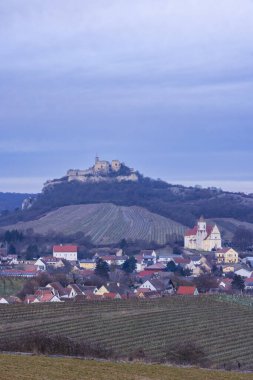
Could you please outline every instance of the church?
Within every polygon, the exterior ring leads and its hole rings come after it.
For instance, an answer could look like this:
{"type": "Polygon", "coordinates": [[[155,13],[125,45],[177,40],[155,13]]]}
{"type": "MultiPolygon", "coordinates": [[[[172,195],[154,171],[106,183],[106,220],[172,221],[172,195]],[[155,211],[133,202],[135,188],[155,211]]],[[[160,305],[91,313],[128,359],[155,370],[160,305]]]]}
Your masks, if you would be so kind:
{"type": "Polygon", "coordinates": [[[207,224],[202,216],[195,227],[186,231],[184,237],[184,248],[205,251],[209,251],[221,249],[222,247],[221,235],[217,225],[212,226],[207,224]]]}

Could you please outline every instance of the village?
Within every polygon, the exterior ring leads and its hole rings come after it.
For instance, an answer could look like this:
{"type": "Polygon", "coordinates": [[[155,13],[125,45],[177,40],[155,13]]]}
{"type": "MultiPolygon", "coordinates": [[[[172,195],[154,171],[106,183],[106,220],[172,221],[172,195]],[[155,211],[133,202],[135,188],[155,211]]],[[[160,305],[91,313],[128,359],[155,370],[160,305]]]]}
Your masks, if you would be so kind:
{"type": "Polygon", "coordinates": [[[23,289],[16,294],[0,297],[0,304],[59,302],[82,302],[86,300],[128,299],[133,298],[148,299],[160,297],[168,297],[176,295],[187,296],[210,295],[220,293],[253,295],[253,256],[240,257],[240,253],[231,247],[223,247],[220,231],[216,225],[208,225],[202,216],[193,228],[185,231],[184,246],[173,250],[165,248],[154,250],[141,250],[136,256],[127,256],[122,248],[97,248],[92,258],[78,259],[78,246],[73,244],[61,244],[52,246],[52,255],[39,257],[32,260],[19,259],[18,255],[8,254],[6,248],[2,247],[0,251],[0,278],[2,282],[18,279],[24,279],[23,289]]]}

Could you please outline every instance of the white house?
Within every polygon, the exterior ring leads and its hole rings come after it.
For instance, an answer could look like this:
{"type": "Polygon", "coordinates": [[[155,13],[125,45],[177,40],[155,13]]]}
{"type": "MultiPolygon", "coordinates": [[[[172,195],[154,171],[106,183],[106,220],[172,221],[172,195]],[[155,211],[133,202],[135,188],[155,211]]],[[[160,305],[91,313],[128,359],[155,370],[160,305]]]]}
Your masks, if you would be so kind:
{"type": "Polygon", "coordinates": [[[8,304],[8,302],[5,298],[1,297],[0,298],[0,304],[8,304]]]}
{"type": "Polygon", "coordinates": [[[211,226],[213,225],[207,225],[206,221],[201,217],[195,227],[186,231],[184,237],[184,248],[192,249],[196,250],[205,251],[210,251],[215,250],[223,248],[222,247],[221,235],[217,225],[211,226]]]}
{"type": "Polygon", "coordinates": [[[240,269],[235,271],[235,275],[236,274],[240,276],[245,278],[249,278],[251,277],[253,272],[243,268],[240,269]]]}
{"type": "Polygon", "coordinates": [[[77,261],[77,255],[78,247],[75,245],[55,245],[53,248],[53,257],[64,259],[70,261],[77,261]]]}

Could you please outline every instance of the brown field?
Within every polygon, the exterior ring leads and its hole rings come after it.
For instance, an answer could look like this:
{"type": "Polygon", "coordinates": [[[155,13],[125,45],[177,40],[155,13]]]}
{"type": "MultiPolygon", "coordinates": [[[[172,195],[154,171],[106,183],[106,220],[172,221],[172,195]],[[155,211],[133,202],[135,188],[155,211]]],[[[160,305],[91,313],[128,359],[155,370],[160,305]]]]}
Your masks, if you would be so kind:
{"type": "Polygon", "coordinates": [[[181,368],[162,365],[154,365],[139,363],[122,363],[102,362],[69,358],[57,358],[38,356],[0,355],[0,379],[5,380],[98,380],[165,380],[248,380],[253,379],[253,374],[249,373],[245,374],[236,372],[214,371],[191,368],[181,368]]]}

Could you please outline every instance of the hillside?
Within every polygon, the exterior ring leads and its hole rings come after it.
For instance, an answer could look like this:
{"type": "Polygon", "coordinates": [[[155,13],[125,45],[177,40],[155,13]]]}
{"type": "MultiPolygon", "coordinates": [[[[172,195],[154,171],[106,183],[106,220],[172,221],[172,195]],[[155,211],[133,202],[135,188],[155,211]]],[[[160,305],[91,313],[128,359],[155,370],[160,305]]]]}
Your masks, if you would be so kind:
{"type": "Polygon", "coordinates": [[[0,212],[4,210],[6,210],[11,211],[16,209],[17,208],[21,208],[22,204],[23,201],[30,196],[30,194],[12,193],[6,193],[0,192],[0,212]]]}
{"type": "Polygon", "coordinates": [[[253,380],[253,374],[245,373],[217,371],[213,371],[194,368],[179,368],[162,365],[151,365],[139,363],[122,363],[102,362],[91,360],[85,360],[66,358],[54,358],[39,356],[0,355],[0,365],[1,367],[0,380],[27,380],[31,379],[40,380],[106,380],[116,380],[120,379],[129,380],[200,380],[253,380]]]}
{"type": "Polygon", "coordinates": [[[156,214],[163,216],[186,226],[193,226],[200,215],[204,215],[207,219],[232,219],[242,222],[253,223],[253,196],[239,193],[232,193],[226,192],[216,189],[201,189],[193,187],[186,187],[179,185],[171,185],[160,180],[154,180],[140,176],[137,182],[132,181],[109,183],[110,182],[92,183],[83,183],[79,181],[71,181],[47,187],[41,193],[37,195],[30,209],[23,211],[16,211],[6,216],[6,214],[0,218],[0,226],[4,226],[14,224],[19,221],[25,221],[37,219],[48,213],[58,208],[70,205],[109,203],[120,206],[137,206],[142,207],[156,214]]]}
{"type": "Polygon", "coordinates": [[[227,368],[236,368],[238,361],[242,364],[242,370],[253,370],[253,358],[252,354],[253,332],[252,303],[249,298],[241,297],[238,302],[231,297],[206,296],[200,297],[184,297],[174,296],[165,298],[147,300],[88,301],[79,304],[74,303],[15,305],[0,305],[1,320],[0,325],[0,342],[13,342],[14,348],[21,336],[24,341],[24,336],[36,332],[45,333],[52,336],[58,334],[67,336],[75,341],[85,341],[91,344],[99,344],[122,356],[126,357],[138,349],[143,349],[146,358],[154,361],[163,359],[169,346],[178,344],[180,342],[194,342],[204,351],[206,358],[212,368],[224,368],[224,363],[227,368]],[[246,305],[240,304],[245,301],[246,305]]]}
{"type": "Polygon", "coordinates": [[[14,229],[25,230],[32,227],[35,232],[42,234],[46,234],[51,231],[59,232],[67,235],[82,231],[85,235],[91,238],[92,243],[99,245],[102,244],[112,244],[117,243],[123,239],[132,240],[145,240],[147,243],[153,241],[159,244],[164,244],[172,238],[181,237],[186,227],[169,219],[150,212],[143,208],[135,206],[127,207],[110,204],[75,205],[62,207],[56,210],[50,212],[35,221],[20,222],[15,225],[7,226],[6,229],[14,229]]]}

